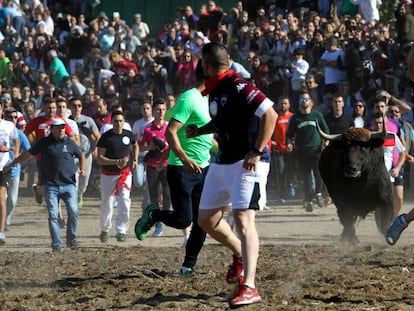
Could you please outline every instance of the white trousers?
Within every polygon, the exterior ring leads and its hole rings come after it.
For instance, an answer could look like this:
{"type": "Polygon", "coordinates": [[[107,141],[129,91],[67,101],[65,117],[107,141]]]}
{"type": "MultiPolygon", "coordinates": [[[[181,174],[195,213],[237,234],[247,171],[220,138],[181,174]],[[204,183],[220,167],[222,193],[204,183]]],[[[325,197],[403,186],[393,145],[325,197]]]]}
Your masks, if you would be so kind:
{"type": "Polygon", "coordinates": [[[130,211],[131,203],[130,194],[132,183],[132,174],[130,173],[127,177],[125,182],[128,188],[124,187],[121,188],[116,196],[113,195],[119,176],[120,175],[107,175],[101,174],[100,178],[101,194],[100,214],[101,214],[100,226],[102,231],[108,232],[112,226],[113,204],[113,199],[116,199],[118,203],[117,205],[118,211],[115,225],[116,233],[126,234],[128,230],[130,221],[130,211]]]}

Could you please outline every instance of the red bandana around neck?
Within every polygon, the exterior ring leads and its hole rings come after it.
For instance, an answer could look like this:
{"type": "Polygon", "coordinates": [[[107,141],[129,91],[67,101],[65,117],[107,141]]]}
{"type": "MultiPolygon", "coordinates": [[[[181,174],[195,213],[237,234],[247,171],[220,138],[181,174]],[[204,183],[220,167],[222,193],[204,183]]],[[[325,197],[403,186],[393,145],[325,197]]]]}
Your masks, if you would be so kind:
{"type": "Polygon", "coordinates": [[[205,81],[205,89],[206,90],[202,91],[202,95],[205,96],[209,94],[217,85],[221,80],[230,75],[236,74],[236,72],[231,69],[229,69],[226,71],[221,73],[216,76],[205,81]]]}

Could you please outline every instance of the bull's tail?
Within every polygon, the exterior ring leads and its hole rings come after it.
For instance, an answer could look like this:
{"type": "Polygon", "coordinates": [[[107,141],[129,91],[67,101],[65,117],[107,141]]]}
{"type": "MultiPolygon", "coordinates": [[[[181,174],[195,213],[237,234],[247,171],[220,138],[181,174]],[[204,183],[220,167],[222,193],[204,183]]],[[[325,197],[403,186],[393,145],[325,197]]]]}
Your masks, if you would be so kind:
{"type": "Polygon", "coordinates": [[[393,208],[382,207],[375,209],[375,218],[378,231],[384,235],[384,237],[393,219],[393,208]]]}

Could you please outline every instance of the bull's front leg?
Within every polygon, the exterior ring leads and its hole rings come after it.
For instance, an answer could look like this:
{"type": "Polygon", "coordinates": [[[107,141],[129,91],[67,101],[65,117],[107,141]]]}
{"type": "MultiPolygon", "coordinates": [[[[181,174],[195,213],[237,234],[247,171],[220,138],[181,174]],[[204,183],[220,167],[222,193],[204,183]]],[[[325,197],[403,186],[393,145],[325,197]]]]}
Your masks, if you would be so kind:
{"type": "Polygon", "coordinates": [[[340,240],[343,241],[350,243],[354,245],[359,245],[359,241],[356,235],[355,226],[356,219],[357,217],[352,215],[350,212],[343,209],[338,209],[338,214],[340,221],[343,226],[343,232],[342,232],[340,240]]]}

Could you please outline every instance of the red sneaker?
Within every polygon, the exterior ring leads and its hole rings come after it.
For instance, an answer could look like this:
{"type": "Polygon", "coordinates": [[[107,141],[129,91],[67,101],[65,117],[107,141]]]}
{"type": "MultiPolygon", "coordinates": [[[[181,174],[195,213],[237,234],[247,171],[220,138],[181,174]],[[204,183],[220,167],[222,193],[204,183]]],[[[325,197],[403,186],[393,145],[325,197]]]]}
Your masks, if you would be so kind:
{"type": "Polygon", "coordinates": [[[233,256],[233,261],[227,273],[226,280],[229,283],[237,283],[243,275],[243,262],[242,258],[233,256]]]}
{"type": "Polygon", "coordinates": [[[251,288],[245,285],[240,285],[237,293],[234,298],[232,298],[229,302],[230,306],[239,306],[257,303],[262,301],[261,297],[256,288],[251,288]]]}

